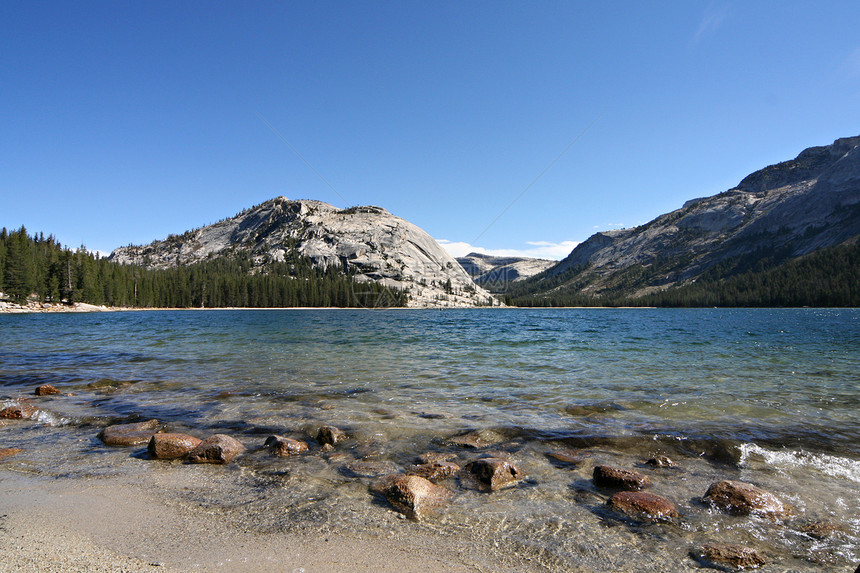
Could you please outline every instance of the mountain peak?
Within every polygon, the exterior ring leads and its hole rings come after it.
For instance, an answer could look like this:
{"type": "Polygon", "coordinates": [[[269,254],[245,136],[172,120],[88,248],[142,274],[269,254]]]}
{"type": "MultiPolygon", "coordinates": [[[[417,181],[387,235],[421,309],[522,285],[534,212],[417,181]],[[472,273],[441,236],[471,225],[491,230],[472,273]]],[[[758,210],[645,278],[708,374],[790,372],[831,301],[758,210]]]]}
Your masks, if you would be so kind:
{"type": "Polygon", "coordinates": [[[831,145],[812,147],[803,150],[796,158],[766,167],[747,176],[736,186],[737,190],[755,193],[764,192],[793,184],[818,178],[860,145],[860,136],[836,139],[831,145]]]}
{"type": "Polygon", "coordinates": [[[569,276],[566,283],[576,284],[579,291],[598,295],[611,293],[635,296],[689,282],[718,265],[722,268],[747,268],[765,260],[773,264],[823,248],[857,240],[860,235],[860,136],[838,139],[831,145],[807,148],[791,160],[769,166],[745,177],[737,187],[714,196],[687,201],[681,209],[665,214],[637,228],[597,233],[576,247],[567,258],[548,271],[547,277],[569,276]]]}
{"type": "Polygon", "coordinates": [[[476,285],[460,265],[423,230],[377,206],[359,206],[341,209],[317,200],[291,200],[285,197],[277,197],[245,210],[232,218],[148,245],[124,247],[114,251],[110,257],[113,261],[162,268],[193,264],[212,258],[245,253],[251,256],[256,265],[261,266],[268,261],[286,261],[292,251],[310,259],[319,268],[337,267],[352,274],[358,282],[370,281],[409,292],[410,306],[421,307],[450,306],[470,306],[495,304],[491,295],[476,285]]]}

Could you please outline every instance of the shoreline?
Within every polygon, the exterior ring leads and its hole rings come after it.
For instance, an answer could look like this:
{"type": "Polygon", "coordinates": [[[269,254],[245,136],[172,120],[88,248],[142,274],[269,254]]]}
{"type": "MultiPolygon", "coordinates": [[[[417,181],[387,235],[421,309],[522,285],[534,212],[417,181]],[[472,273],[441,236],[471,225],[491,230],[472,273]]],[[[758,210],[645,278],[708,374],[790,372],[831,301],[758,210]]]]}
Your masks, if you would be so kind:
{"type": "Polygon", "coordinates": [[[371,530],[351,534],[320,531],[316,533],[256,532],[240,528],[229,517],[207,508],[195,508],[171,499],[170,492],[148,486],[142,481],[115,476],[92,479],[45,479],[2,468],[0,492],[4,501],[0,541],[4,570],[37,570],[43,573],[64,572],[172,572],[196,570],[210,571],[265,572],[299,571],[320,573],[394,571],[446,571],[473,573],[504,570],[525,572],[537,570],[497,560],[488,553],[461,543],[440,543],[436,536],[409,526],[397,535],[381,535],[371,530]]]}
{"type": "MultiPolygon", "coordinates": [[[[605,310],[622,310],[655,309],[660,307],[638,306],[608,307],[603,306],[535,307],[502,306],[496,307],[481,306],[467,307],[436,306],[414,307],[387,307],[377,308],[355,307],[203,307],[121,307],[76,303],[72,306],[63,304],[31,303],[24,305],[0,301],[0,314],[65,314],[88,313],[119,312],[185,311],[233,311],[238,310],[249,311],[330,310],[491,310],[584,310],[588,309],[605,310]]],[[[709,307],[692,307],[696,308],[711,308],[709,307]]]]}

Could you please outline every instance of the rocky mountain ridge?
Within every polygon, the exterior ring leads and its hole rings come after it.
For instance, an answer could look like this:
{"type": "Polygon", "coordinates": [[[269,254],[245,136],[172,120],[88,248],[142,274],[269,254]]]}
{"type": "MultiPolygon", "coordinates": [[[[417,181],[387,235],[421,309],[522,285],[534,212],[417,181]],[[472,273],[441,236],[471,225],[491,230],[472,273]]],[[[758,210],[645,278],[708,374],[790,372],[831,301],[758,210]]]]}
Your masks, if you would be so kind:
{"type": "Polygon", "coordinates": [[[246,210],[234,217],[144,246],[129,246],[114,250],[109,257],[112,261],[160,269],[201,262],[215,257],[248,254],[260,265],[268,261],[284,261],[293,249],[320,268],[339,267],[352,274],[358,282],[373,281],[388,287],[408,291],[410,307],[481,306],[499,304],[490,294],[476,285],[455,259],[439,246],[435,240],[414,224],[393,215],[381,207],[368,206],[339,209],[327,203],[311,200],[290,200],[285,197],[278,197],[246,210]]]}
{"type": "Polygon", "coordinates": [[[492,292],[503,292],[510,283],[520,282],[548,269],[558,262],[553,260],[524,257],[505,257],[488,255],[474,252],[456,259],[477,284],[492,292]]]}
{"type": "Polygon", "coordinates": [[[598,296],[614,293],[635,296],[691,282],[703,273],[717,266],[747,265],[766,258],[786,260],[827,247],[857,240],[860,235],[860,140],[860,136],[836,140],[832,145],[804,149],[795,159],[767,167],[746,177],[734,188],[714,196],[687,201],[681,208],[635,228],[597,233],[579,245],[560,263],[535,279],[535,287],[539,289],[539,282],[561,277],[566,278],[561,286],[554,285],[552,290],[575,289],[579,292],[598,296]]]}

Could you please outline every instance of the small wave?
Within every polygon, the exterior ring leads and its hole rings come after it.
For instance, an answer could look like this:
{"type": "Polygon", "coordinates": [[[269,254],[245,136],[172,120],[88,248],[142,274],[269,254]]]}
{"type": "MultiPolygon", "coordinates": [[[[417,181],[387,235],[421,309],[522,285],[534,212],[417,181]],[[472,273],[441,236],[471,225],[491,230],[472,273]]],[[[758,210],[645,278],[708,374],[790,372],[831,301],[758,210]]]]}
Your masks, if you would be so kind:
{"type": "Polygon", "coordinates": [[[73,422],[69,419],[61,416],[55,413],[39,409],[32,419],[35,421],[54,427],[69,425],[73,422]]]}
{"type": "Polygon", "coordinates": [[[794,467],[807,467],[816,469],[830,476],[848,479],[855,482],[860,483],[860,461],[826,454],[816,454],[800,450],[785,450],[779,451],[769,450],[753,443],[746,443],[739,446],[741,453],[739,465],[743,467],[751,456],[757,456],[761,458],[769,465],[781,469],[788,469],[794,467]]]}

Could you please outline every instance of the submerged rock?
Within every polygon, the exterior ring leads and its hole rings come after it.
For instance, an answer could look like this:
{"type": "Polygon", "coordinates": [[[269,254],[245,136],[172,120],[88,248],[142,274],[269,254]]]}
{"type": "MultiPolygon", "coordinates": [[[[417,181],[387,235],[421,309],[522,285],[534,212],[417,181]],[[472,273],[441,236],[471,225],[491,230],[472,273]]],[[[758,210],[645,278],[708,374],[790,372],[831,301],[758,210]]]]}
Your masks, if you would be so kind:
{"type": "Polygon", "coordinates": [[[435,483],[442,480],[455,476],[460,473],[461,469],[459,465],[455,463],[446,461],[434,462],[414,465],[409,468],[406,473],[410,475],[417,475],[435,483]]]}
{"type": "Polygon", "coordinates": [[[829,538],[842,531],[841,527],[831,522],[825,521],[812,521],[804,524],[800,529],[800,531],[816,539],[821,540],[829,538]]]}
{"type": "Polygon", "coordinates": [[[386,454],[386,446],[381,440],[370,440],[355,445],[351,450],[356,457],[363,459],[380,457],[386,454]]]}
{"type": "Polygon", "coordinates": [[[398,471],[397,465],[389,461],[353,461],[344,465],[342,469],[343,473],[351,477],[376,477],[393,473],[398,471]]]}
{"type": "Polygon", "coordinates": [[[317,440],[322,446],[327,445],[334,446],[346,440],[348,436],[344,431],[333,426],[325,425],[320,428],[317,435],[317,440]]]}
{"type": "Polygon", "coordinates": [[[35,389],[34,393],[38,396],[44,396],[60,394],[62,392],[52,385],[48,384],[43,384],[35,389]]]}
{"type": "Polygon", "coordinates": [[[783,517],[789,513],[789,509],[775,495],[749,483],[730,480],[724,480],[711,485],[703,498],[703,502],[707,503],[715,507],[734,515],[748,515],[752,514],[773,517],[783,517]]]}
{"type": "Polygon", "coordinates": [[[143,422],[126,424],[111,425],[105,428],[97,435],[107,446],[130,446],[137,445],[149,442],[153,435],[160,432],[161,428],[158,419],[151,419],[143,422]]]}
{"type": "Polygon", "coordinates": [[[755,549],[740,545],[718,544],[710,544],[702,547],[701,551],[694,553],[693,557],[707,565],[712,566],[729,566],[738,569],[756,569],[766,564],[766,561],[755,549]]]}
{"type": "Polygon", "coordinates": [[[178,433],[156,433],[150,439],[147,447],[150,456],[155,459],[178,459],[183,458],[197,446],[201,443],[200,439],[186,434],[178,433]]]}
{"type": "Polygon", "coordinates": [[[26,450],[20,448],[0,448],[0,460],[16,455],[26,450]]]}
{"type": "Polygon", "coordinates": [[[446,488],[439,486],[424,478],[415,475],[389,474],[378,479],[371,486],[371,491],[381,495],[397,510],[411,519],[418,520],[423,519],[447,503],[452,496],[452,492],[446,488]]]}
{"type": "Polygon", "coordinates": [[[308,445],[306,442],[277,435],[272,435],[267,438],[265,442],[265,447],[268,447],[273,455],[280,457],[285,457],[298,454],[303,453],[308,451],[308,445]]]}
{"type": "Polygon", "coordinates": [[[0,410],[0,419],[31,419],[39,411],[36,407],[24,402],[23,403],[19,402],[10,405],[0,410]]]}
{"type": "Polygon", "coordinates": [[[611,488],[632,491],[638,491],[650,485],[650,479],[645,475],[635,471],[609,466],[595,466],[593,473],[593,482],[599,487],[611,488]]]}
{"type": "Polygon", "coordinates": [[[450,437],[445,440],[445,444],[466,448],[482,448],[497,444],[505,440],[504,436],[492,430],[477,430],[470,431],[450,437]]]}
{"type": "Polygon", "coordinates": [[[419,464],[426,464],[444,462],[450,461],[456,458],[458,454],[447,452],[434,452],[426,452],[421,454],[416,458],[419,464]]]}
{"type": "Polygon", "coordinates": [[[672,502],[665,498],[655,494],[638,491],[622,491],[613,495],[608,501],[610,508],[634,519],[645,521],[667,521],[679,517],[676,507],[672,502]]]}
{"type": "Polygon", "coordinates": [[[198,444],[187,456],[188,461],[192,463],[214,463],[225,464],[230,462],[236,457],[247,449],[237,440],[225,434],[216,434],[207,438],[198,444]]]}
{"type": "Polygon", "coordinates": [[[583,463],[584,457],[581,451],[577,450],[560,449],[558,450],[553,450],[546,453],[546,456],[553,462],[560,465],[575,467],[583,463]]]}
{"type": "Polygon", "coordinates": [[[490,491],[494,491],[513,484],[522,479],[524,475],[518,468],[509,461],[499,458],[483,458],[470,462],[465,469],[473,475],[482,488],[490,491]]]}

